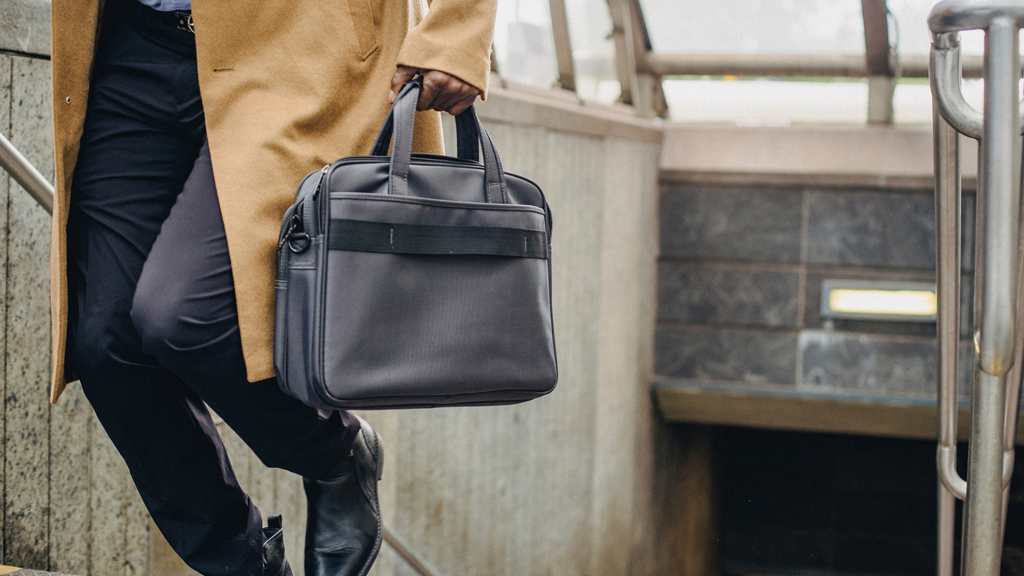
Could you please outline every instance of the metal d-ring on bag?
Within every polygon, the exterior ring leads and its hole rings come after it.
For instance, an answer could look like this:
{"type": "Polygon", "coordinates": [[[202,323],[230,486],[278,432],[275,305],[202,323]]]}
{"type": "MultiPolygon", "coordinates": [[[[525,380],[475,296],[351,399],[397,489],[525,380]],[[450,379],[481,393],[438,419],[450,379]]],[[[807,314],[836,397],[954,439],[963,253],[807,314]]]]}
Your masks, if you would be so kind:
{"type": "Polygon", "coordinates": [[[493,143],[471,107],[457,117],[458,158],[411,153],[415,110],[422,84],[419,78],[403,86],[369,156],[343,158],[305,177],[283,221],[278,250],[274,363],[280,387],[286,393],[314,407],[372,409],[517,403],[550,393],[558,378],[551,307],[550,210],[537,184],[503,170],[493,143]],[[392,156],[386,156],[393,137],[392,156]]]}

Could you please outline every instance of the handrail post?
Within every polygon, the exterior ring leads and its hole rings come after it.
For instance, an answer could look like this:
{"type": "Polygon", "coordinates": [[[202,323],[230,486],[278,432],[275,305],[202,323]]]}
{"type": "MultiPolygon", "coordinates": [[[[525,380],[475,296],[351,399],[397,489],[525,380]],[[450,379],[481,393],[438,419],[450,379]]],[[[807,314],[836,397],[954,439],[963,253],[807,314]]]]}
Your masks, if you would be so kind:
{"type": "Polygon", "coordinates": [[[937,100],[933,99],[933,121],[936,217],[937,311],[937,337],[939,365],[938,376],[938,403],[939,415],[937,461],[939,475],[938,498],[938,521],[937,576],[953,576],[954,554],[955,498],[964,498],[967,484],[956,472],[957,412],[957,368],[959,337],[959,285],[961,262],[960,246],[961,240],[961,169],[960,136],[940,115],[937,100]]]}
{"type": "Polygon", "coordinates": [[[937,461],[939,479],[938,575],[952,575],[952,549],[955,496],[965,496],[961,575],[996,576],[1000,568],[1006,492],[1012,470],[1021,380],[1021,357],[1024,352],[1024,336],[1017,331],[1018,303],[1024,300],[1019,274],[1023,254],[1020,247],[1021,173],[1021,109],[1017,92],[1021,74],[1018,35],[1024,21],[1024,7],[1018,2],[971,2],[948,0],[933,7],[928,23],[934,35],[931,57],[935,148],[939,375],[939,421],[937,461]],[[975,286],[975,365],[966,490],[956,470],[956,377],[960,218],[959,137],[956,132],[979,139],[979,168],[975,286]],[[958,31],[982,28],[985,32],[984,75],[986,79],[983,115],[966,104],[960,91],[960,59],[958,31]]]}
{"type": "Polygon", "coordinates": [[[985,266],[975,274],[980,281],[981,312],[976,334],[980,373],[972,394],[972,416],[969,453],[967,499],[965,503],[966,531],[962,574],[999,574],[1002,543],[1004,400],[1006,376],[1013,362],[1016,312],[1020,167],[1021,162],[1017,89],[1020,72],[1018,49],[1018,25],[1008,17],[997,17],[990,22],[985,35],[985,102],[983,124],[984,153],[981,170],[984,174],[984,187],[979,205],[984,212],[985,227],[978,232],[984,243],[985,266]]]}

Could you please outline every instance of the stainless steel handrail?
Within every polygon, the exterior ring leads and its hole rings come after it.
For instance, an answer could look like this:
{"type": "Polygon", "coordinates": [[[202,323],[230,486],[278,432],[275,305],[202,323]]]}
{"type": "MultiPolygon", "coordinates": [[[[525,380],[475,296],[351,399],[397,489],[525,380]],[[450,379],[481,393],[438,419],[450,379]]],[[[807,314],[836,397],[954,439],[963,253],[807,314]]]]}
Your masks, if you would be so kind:
{"type": "MultiPolygon", "coordinates": [[[[0,167],[4,168],[48,213],[52,213],[54,192],[54,188],[42,175],[4,135],[0,132],[0,167]]],[[[400,557],[422,576],[440,576],[441,572],[434,567],[387,524],[383,522],[382,531],[382,537],[395,551],[400,557]]]]}
{"type": "Polygon", "coordinates": [[[937,97],[933,97],[934,155],[936,186],[937,311],[938,383],[938,399],[939,421],[937,463],[939,481],[938,494],[938,576],[952,576],[955,521],[955,499],[966,498],[967,483],[956,472],[957,429],[958,408],[957,395],[957,366],[959,342],[959,286],[961,263],[961,169],[960,134],[941,117],[937,97]]]}
{"type": "Polygon", "coordinates": [[[987,30],[992,23],[998,20],[1007,21],[1010,26],[1024,27],[1024,11],[1019,1],[1009,0],[984,2],[960,0],[946,0],[935,5],[929,15],[928,24],[933,34],[937,34],[976,29],[987,30]]]}
{"type": "Polygon", "coordinates": [[[980,3],[951,0],[935,5],[928,20],[934,36],[930,61],[935,111],[933,118],[935,145],[939,375],[939,423],[937,457],[939,478],[938,575],[951,576],[953,571],[954,497],[965,499],[965,510],[961,574],[996,576],[999,572],[1008,484],[1012,471],[1021,378],[1021,357],[1024,352],[1024,337],[1016,327],[1020,302],[1024,296],[1018,275],[1022,256],[1020,238],[1021,132],[1024,128],[1017,93],[1021,73],[1017,33],[1024,23],[1024,6],[1019,2],[980,3]],[[968,477],[965,483],[956,470],[957,409],[956,370],[959,308],[961,175],[959,133],[979,140],[979,165],[975,302],[975,363],[969,453],[968,477]],[[960,49],[957,32],[977,28],[985,30],[985,92],[984,115],[967,105],[960,90],[960,49]]]}
{"type": "Polygon", "coordinates": [[[960,248],[961,240],[961,169],[960,134],[940,118],[937,103],[934,107],[934,157],[936,176],[937,288],[938,307],[937,330],[939,367],[938,371],[940,424],[937,459],[939,478],[948,491],[961,500],[966,496],[966,483],[956,471],[957,423],[957,373],[959,338],[958,314],[948,312],[958,312],[960,293],[959,285],[961,262],[960,248]]]}
{"type": "MultiPolygon", "coordinates": [[[[930,76],[940,89],[933,90],[933,98],[940,103],[939,112],[958,132],[974,139],[980,139],[982,132],[982,114],[967,103],[963,95],[960,82],[962,77],[961,54],[957,33],[943,33],[935,35],[929,61],[930,76]]],[[[1024,119],[1024,103],[1020,104],[1020,115],[1024,119]]]]}
{"type": "Polygon", "coordinates": [[[440,576],[441,572],[431,564],[417,552],[386,523],[383,523],[383,539],[421,576],[440,576]]]}
{"type": "Polygon", "coordinates": [[[54,189],[50,183],[1,132],[0,134],[0,167],[4,168],[48,213],[52,213],[54,189]]]}

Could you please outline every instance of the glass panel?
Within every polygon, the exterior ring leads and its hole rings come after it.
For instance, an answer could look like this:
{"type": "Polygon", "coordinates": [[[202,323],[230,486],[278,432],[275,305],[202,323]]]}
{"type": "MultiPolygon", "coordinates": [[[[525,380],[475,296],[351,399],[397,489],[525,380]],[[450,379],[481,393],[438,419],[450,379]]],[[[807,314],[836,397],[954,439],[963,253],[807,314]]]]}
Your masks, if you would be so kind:
{"type": "MultiPolygon", "coordinates": [[[[897,84],[893,99],[894,121],[898,124],[924,124],[931,125],[932,119],[932,106],[931,91],[927,79],[903,79],[897,84]]],[[[984,81],[980,79],[963,79],[962,84],[962,92],[967,102],[977,110],[983,110],[984,92],[984,81]]]]}
{"type": "Polygon", "coordinates": [[[851,54],[864,54],[863,14],[860,0],[645,0],[641,0],[654,51],[664,53],[696,53],[851,54]]]}
{"type": "Polygon", "coordinates": [[[576,77],[577,93],[581,98],[610,104],[617,100],[621,94],[615,66],[615,45],[610,36],[613,27],[606,0],[565,0],[576,77]]]}
{"type": "Polygon", "coordinates": [[[554,49],[549,5],[547,0],[513,0],[498,2],[498,6],[494,42],[499,74],[506,80],[547,88],[552,86],[557,79],[557,62],[554,49]]]}
{"type": "Polygon", "coordinates": [[[931,94],[927,79],[906,79],[898,82],[894,92],[893,100],[894,122],[898,124],[906,124],[931,125],[932,121],[931,94]]]}
{"type": "MultiPolygon", "coordinates": [[[[891,33],[900,55],[927,56],[930,50],[931,36],[927,24],[927,18],[936,0],[887,0],[888,5],[895,18],[896,29],[891,33]]],[[[931,93],[926,79],[906,79],[900,81],[895,91],[893,103],[896,124],[931,124],[931,93]]],[[[959,33],[963,54],[981,56],[984,51],[984,33],[978,29],[959,33]]],[[[962,83],[962,91],[968,103],[978,110],[982,110],[984,95],[984,81],[979,79],[965,79],[962,83]]]]}
{"type": "MultiPolygon", "coordinates": [[[[927,22],[927,18],[932,8],[938,0],[887,0],[887,4],[895,19],[895,30],[891,29],[891,42],[897,45],[898,54],[928,55],[930,49],[931,37],[927,22]]],[[[964,54],[982,55],[984,46],[984,37],[981,31],[973,30],[960,33],[962,49],[964,54]]]]}
{"type": "Polygon", "coordinates": [[[866,81],[775,81],[767,79],[734,80],[730,81],[694,79],[690,80],[666,80],[663,84],[672,120],[686,122],[724,122],[742,125],[761,125],[784,126],[792,124],[823,123],[864,124],[866,120],[868,91],[866,81]]]}

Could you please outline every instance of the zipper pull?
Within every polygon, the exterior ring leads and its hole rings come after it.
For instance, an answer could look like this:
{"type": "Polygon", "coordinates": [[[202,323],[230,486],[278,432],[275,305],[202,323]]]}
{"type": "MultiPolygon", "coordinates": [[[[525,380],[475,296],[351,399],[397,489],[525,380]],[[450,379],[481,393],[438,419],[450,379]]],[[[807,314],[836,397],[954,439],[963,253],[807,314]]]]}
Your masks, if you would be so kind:
{"type": "Polygon", "coordinates": [[[316,189],[312,197],[313,202],[313,206],[317,210],[315,214],[318,233],[322,234],[323,227],[323,223],[321,215],[323,211],[319,209],[320,200],[320,192],[323,190],[326,177],[331,164],[326,164],[321,170],[321,176],[316,189]]]}

